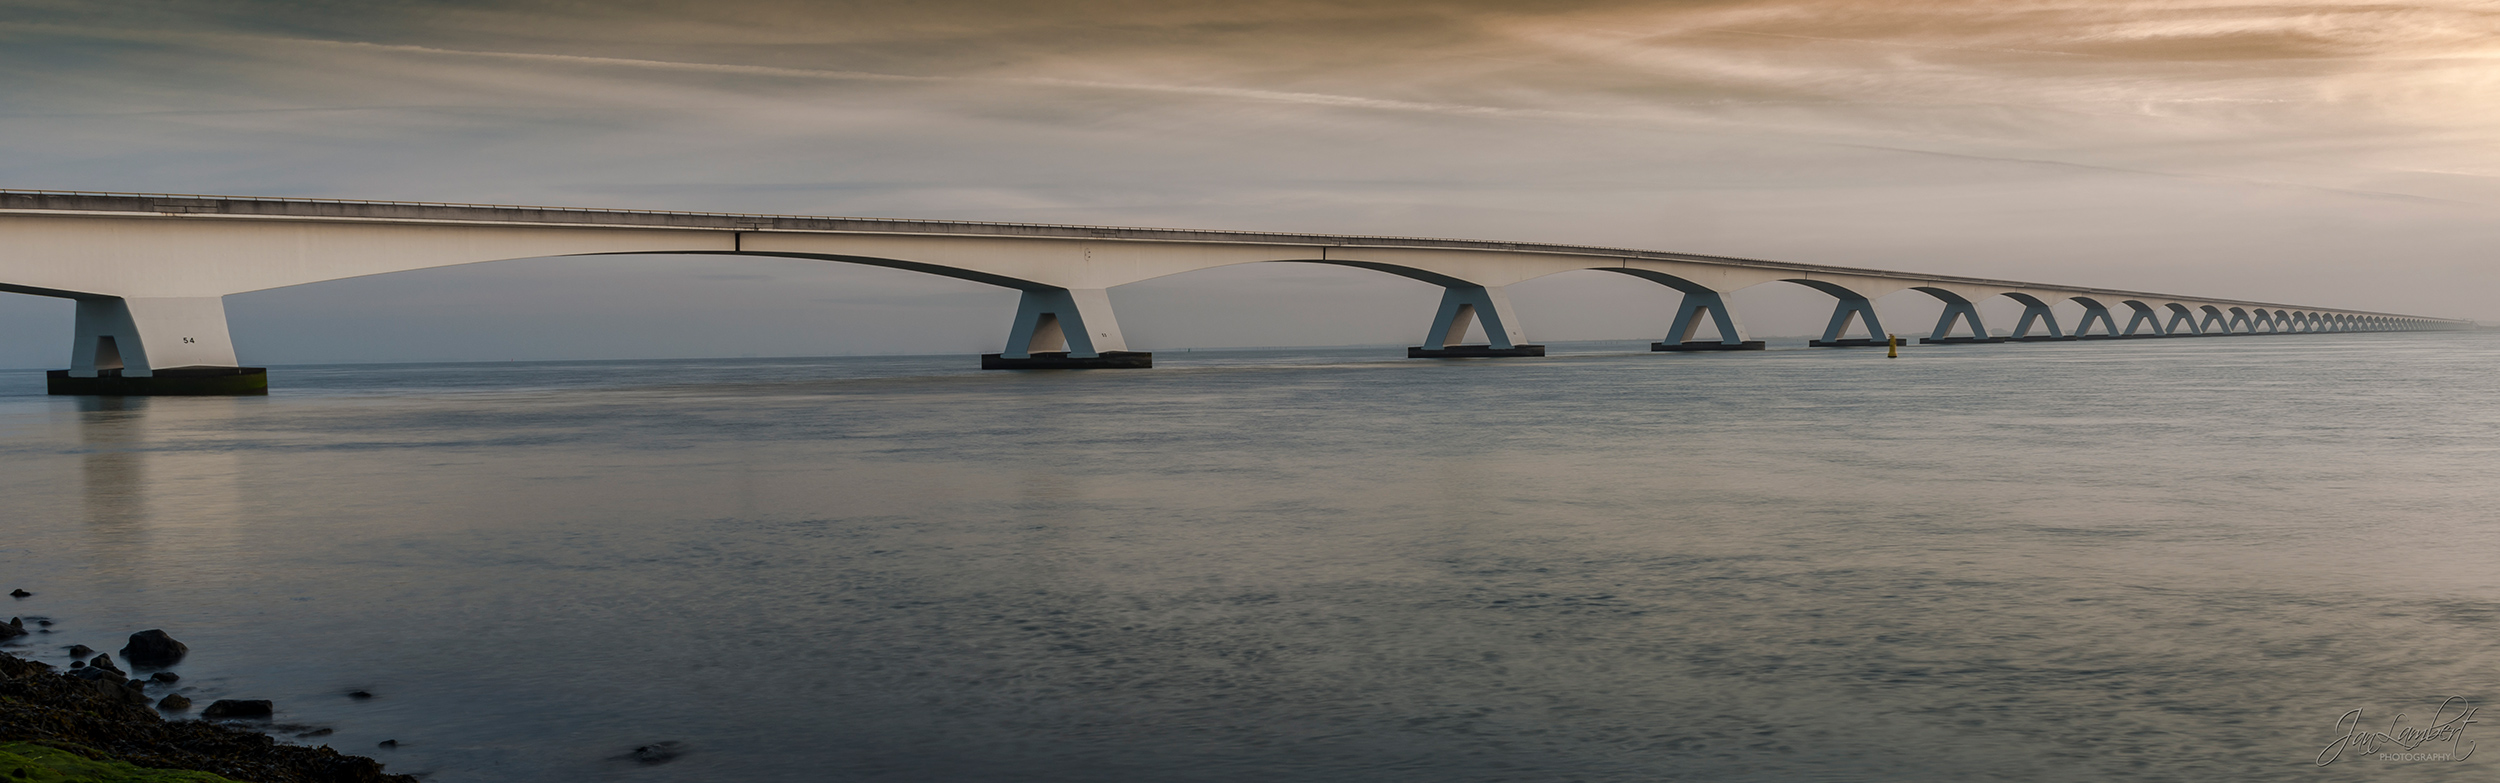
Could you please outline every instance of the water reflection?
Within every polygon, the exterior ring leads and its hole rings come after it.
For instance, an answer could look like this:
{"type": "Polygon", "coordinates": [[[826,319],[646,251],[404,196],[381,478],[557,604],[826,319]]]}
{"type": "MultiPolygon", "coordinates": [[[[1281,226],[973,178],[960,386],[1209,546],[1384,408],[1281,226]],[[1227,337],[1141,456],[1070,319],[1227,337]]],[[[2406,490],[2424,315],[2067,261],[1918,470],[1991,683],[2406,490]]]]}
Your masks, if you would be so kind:
{"type": "Polygon", "coordinates": [[[125,541],[144,531],[147,511],[146,485],[147,456],[142,450],[144,421],[150,400],[145,397],[78,397],[75,401],[79,413],[77,431],[84,450],[82,469],[84,511],[88,529],[98,542],[125,541]]]}
{"type": "Polygon", "coordinates": [[[946,376],[900,360],[667,364],[664,375],[727,378],[719,388],[598,388],[581,366],[338,369],[329,388],[251,400],[0,401],[0,570],[85,644],[165,625],[195,648],[184,685],[280,703],[286,720],[337,728],[320,742],[363,750],[396,738],[386,762],[440,780],[1431,780],[2092,780],[2457,779],[2464,765],[2355,759],[2314,767],[2348,710],[2427,715],[2452,694],[2486,704],[2500,629],[2496,463],[2500,408],[2488,379],[2500,342],[2441,338],[2446,355],[2407,356],[2355,339],[2348,351],[2322,340],[2012,345],[1883,359],[1880,353],[1770,351],[1737,363],[1628,356],[1401,368],[1394,377],[1368,364],[1130,375],[946,376]],[[697,749],[686,762],[643,768],[621,754],[666,739],[697,749]]]}
{"type": "Polygon", "coordinates": [[[240,460],[233,451],[197,441],[199,433],[229,428],[237,410],[234,400],[131,397],[82,397],[76,399],[82,508],[88,555],[97,566],[144,574],[142,566],[231,543],[241,514],[240,460]]]}

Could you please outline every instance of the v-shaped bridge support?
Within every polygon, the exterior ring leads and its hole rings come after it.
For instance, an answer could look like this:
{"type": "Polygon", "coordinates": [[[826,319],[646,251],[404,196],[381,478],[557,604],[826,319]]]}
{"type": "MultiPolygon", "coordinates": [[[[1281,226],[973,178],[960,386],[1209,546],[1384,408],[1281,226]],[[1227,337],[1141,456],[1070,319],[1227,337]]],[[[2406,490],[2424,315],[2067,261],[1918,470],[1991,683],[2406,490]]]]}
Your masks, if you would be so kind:
{"type": "Polygon", "coordinates": [[[1527,344],[1518,318],[1504,290],[1499,287],[1455,285],[1446,287],[1432,326],[1422,346],[1410,347],[1408,358],[1451,358],[1545,356],[1545,346],[1527,344]],[[1484,345],[1460,345],[1470,326],[1480,325],[1489,342],[1484,345]]]}
{"type": "Polygon", "coordinates": [[[1038,288],[1023,291],[1005,351],[983,355],[983,369],[1078,369],[1151,367],[1151,353],[1129,351],[1104,289],[1038,288]]]}
{"type": "Polygon", "coordinates": [[[1655,343],[1651,347],[1653,351],[1709,351],[1764,350],[1764,341],[1748,341],[1720,292],[1709,290],[1686,290],[1680,303],[1667,340],[1655,343]],[[1718,336],[1717,340],[1696,340],[1695,336],[1706,320],[1718,336]]]}
{"type": "Polygon", "coordinates": [[[91,297],[77,299],[71,369],[49,372],[47,388],[52,395],[250,395],[267,393],[266,370],[238,366],[220,297],[141,298],[91,297]]]}

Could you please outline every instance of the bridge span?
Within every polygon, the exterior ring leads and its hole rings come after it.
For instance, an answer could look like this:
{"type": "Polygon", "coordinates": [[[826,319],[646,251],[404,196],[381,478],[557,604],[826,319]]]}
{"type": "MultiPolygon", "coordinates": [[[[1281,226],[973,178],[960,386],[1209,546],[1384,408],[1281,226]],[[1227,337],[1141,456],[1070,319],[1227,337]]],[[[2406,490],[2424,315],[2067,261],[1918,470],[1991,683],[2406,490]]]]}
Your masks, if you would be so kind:
{"type": "Polygon", "coordinates": [[[1816,346],[1882,345],[1887,334],[1872,304],[1888,294],[1915,289],[1944,302],[1943,314],[1923,343],[2467,329],[2469,321],[2401,314],[1593,246],[1417,238],[374,201],[0,190],[0,291],[67,298],[77,301],[72,366],[49,379],[54,394],[251,393],[266,391],[265,373],[240,366],[226,326],[225,295],[352,277],[519,258],[619,254],[770,255],[905,269],[1018,289],[1023,295],[1002,352],[983,356],[984,368],[1149,367],[1150,355],[1129,350],[1105,292],[1114,286],[1217,266],[1265,262],[1319,263],[1369,269],[1442,286],[1445,294],[1412,358],[1534,356],[1545,350],[1528,339],[1504,287],[1546,275],[1588,269],[1621,273],[1675,289],[1684,295],[1658,351],[1758,349],[1728,307],[1725,294],[1774,281],[1804,285],[1835,297],[1835,310],[1816,346]],[[1976,305],[2002,295],[2025,307],[2010,336],[1991,336],[1976,305]],[[2060,325],[2050,307],[2069,300],[2084,308],[2079,324],[2060,325]],[[1487,344],[1460,345],[1470,326],[1481,326],[1487,344]],[[1718,339],[1695,340],[1707,323],[1718,339]]]}

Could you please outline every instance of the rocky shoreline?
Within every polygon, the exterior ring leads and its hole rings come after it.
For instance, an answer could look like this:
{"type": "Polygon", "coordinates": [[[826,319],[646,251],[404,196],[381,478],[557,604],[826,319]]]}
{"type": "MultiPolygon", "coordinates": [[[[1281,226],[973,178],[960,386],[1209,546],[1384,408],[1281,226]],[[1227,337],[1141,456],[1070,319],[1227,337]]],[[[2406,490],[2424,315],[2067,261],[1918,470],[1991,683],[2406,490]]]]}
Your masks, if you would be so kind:
{"type": "MultiPolygon", "coordinates": [[[[242,781],[246,783],[416,783],[416,777],[386,773],[375,759],[342,754],[330,748],[281,744],[264,732],[208,719],[268,717],[270,704],[264,701],[218,701],[202,712],[203,719],[170,719],[159,712],[185,710],[190,702],[177,693],[158,700],[146,693],[149,685],[168,685],[180,679],[169,672],[157,672],[149,679],[136,679],[123,672],[107,653],[74,662],[67,671],[11,654],[0,654],[0,757],[19,768],[0,768],[0,780],[95,780],[242,781]],[[61,755],[54,750],[78,757],[36,771],[22,767],[61,755]],[[61,766],[110,767],[118,773],[78,773],[61,766]]],[[[132,634],[132,644],[121,651],[133,669],[178,661],[184,648],[160,630],[132,634]]],[[[30,635],[22,618],[0,626],[0,642],[30,635]]]]}

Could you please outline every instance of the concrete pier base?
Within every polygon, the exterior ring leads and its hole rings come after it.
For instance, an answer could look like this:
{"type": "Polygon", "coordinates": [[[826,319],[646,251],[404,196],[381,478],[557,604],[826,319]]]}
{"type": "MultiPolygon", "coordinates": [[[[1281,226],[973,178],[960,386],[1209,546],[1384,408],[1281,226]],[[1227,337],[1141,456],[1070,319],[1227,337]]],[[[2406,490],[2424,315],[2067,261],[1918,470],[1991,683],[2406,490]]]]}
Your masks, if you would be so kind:
{"type": "Polygon", "coordinates": [[[1887,347],[1888,341],[1884,339],[1854,338],[1826,340],[1809,340],[1809,347],[1887,347]]]}
{"type": "Polygon", "coordinates": [[[51,395],[128,396],[234,396],[267,395],[268,382],[265,368],[239,367],[187,367],[155,370],[151,376],[125,378],[119,369],[100,370],[97,377],[72,377],[69,370],[55,370],[47,372],[47,393],[51,395]]]}
{"type": "Polygon", "coordinates": [[[1512,357],[1541,357],[1546,355],[1546,345],[1518,345],[1507,348],[1499,348],[1488,345],[1452,345],[1437,349],[1416,346],[1408,349],[1408,358],[1489,358],[1512,357]]]}
{"type": "Polygon", "coordinates": [[[1652,343],[1650,350],[1658,352],[1727,351],[1752,351],[1765,350],[1765,342],[1757,340],[1732,343],[1711,340],[1709,341],[1689,341],[1673,344],[1658,342],[1652,343]]]}
{"type": "Polygon", "coordinates": [[[1094,357],[1072,357],[1067,351],[1055,352],[1033,352],[1026,358],[1008,358],[1001,354],[982,354],[982,369],[989,370],[1095,369],[1126,368],[1152,368],[1151,352],[1105,351],[1094,357]]]}
{"type": "Polygon", "coordinates": [[[2009,341],[2013,338],[1997,336],[1989,337],[1966,337],[1920,338],[1918,342],[1922,344],[1980,344],[2003,343],[2009,341]]]}

